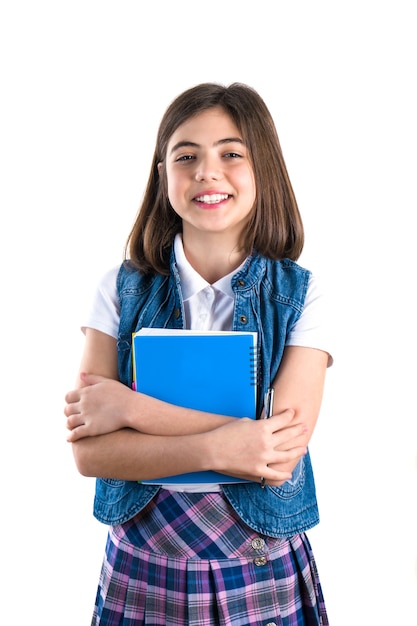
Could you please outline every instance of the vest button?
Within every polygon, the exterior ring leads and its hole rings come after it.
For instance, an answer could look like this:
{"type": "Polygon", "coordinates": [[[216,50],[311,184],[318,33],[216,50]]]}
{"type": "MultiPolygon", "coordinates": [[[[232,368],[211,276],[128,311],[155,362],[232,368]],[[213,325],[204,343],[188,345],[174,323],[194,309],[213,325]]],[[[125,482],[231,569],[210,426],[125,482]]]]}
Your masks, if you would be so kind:
{"type": "Polygon", "coordinates": [[[263,548],[265,544],[265,542],[262,538],[258,537],[256,538],[254,538],[251,543],[253,549],[254,548],[255,550],[259,550],[263,548]]]}
{"type": "Polygon", "coordinates": [[[267,562],[267,558],[264,556],[260,557],[256,557],[253,561],[253,563],[257,566],[262,566],[266,564],[267,562]]]}
{"type": "Polygon", "coordinates": [[[245,284],[246,284],[244,280],[240,279],[239,279],[237,284],[241,287],[245,286],[245,284]]]}
{"type": "Polygon", "coordinates": [[[242,324],[246,324],[247,322],[247,317],[245,315],[241,315],[239,319],[242,324]]]}
{"type": "Polygon", "coordinates": [[[178,307],[176,310],[175,308],[174,315],[175,319],[179,319],[180,315],[180,310],[178,307]]]}

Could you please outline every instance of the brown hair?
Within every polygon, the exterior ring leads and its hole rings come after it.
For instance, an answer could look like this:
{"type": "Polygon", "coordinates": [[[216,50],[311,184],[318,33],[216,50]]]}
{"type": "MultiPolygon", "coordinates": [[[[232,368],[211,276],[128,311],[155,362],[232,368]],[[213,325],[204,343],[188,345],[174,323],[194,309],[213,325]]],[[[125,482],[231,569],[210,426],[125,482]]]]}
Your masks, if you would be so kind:
{"type": "Polygon", "coordinates": [[[240,132],[248,150],[254,174],[256,187],[256,200],[241,238],[242,249],[249,255],[253,250],[270,259],[289,258],[296,261],[302,252],[304,241],[304,233],[302,221],[282,153],[275,125],[266,104],[255,90],[244,84],[236,83],[226,86],[214,83],[203,83],[187,90],[178,96],[167,109],[160,124],[149,177],[142,203],[126,244],[125,254],[141,272],[169,273],[169,260],[173,240],[176,234],[182,231],[182,220],[172,208],[168,198],[166,172],[164,162],[169,140],[178,127],[190,118],[210,108],[221,107],[231,118],[240,132]],[[158,163],[163,163],[159,173],[158,163]]]}

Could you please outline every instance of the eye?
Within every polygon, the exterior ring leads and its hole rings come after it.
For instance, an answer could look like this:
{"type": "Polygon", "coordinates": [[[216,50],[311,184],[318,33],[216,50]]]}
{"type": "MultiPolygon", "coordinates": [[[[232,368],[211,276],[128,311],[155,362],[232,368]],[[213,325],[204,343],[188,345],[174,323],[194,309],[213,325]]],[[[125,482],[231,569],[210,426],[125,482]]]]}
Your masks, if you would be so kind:
{"type": "Polygon", "coordinates": [[[175,161],[176,162],[185,162],[193,160],[195,157],[192,155],[188,154],[186,155],[182,155],[176,158],[175,161]]]}
{"type": "Polygon", "coordinates": [[[224,154],[224,157],[227,158],[235,159],[236,158],[242,158],[242,155],[235,152],[228,152],[224,154]]]}

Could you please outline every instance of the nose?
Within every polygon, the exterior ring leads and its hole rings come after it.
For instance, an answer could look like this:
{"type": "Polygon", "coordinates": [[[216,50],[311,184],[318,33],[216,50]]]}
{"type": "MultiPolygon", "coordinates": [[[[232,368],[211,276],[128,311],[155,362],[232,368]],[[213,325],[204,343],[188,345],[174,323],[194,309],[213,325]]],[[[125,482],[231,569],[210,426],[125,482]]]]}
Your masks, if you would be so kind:
{"type": "Polygon", "coordinates": [[[221,171],[219,163],[216,157],[212,156],[206,156],[198,160],[197,165],[195,172],[195,178],[197,182],[202,182],[210,180],[219,180],[221,177],[221,171]]]}

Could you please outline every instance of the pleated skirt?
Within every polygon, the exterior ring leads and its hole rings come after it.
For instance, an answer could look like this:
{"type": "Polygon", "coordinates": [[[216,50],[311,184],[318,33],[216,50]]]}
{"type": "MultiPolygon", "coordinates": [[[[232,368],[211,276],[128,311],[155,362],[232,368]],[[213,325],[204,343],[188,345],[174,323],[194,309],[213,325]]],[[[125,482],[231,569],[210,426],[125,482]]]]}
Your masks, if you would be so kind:
{"type": "Polygon", "coordinates": [[[238,516],[221,493],[179,493],[161,489],[153,500],[135,517],[122,525],[110,527],[98,586],[92,626],[327,626],[328,620],[319,577],[310,544],[304,533],[283,539],[271,538],[253,531],[238,516]]]}

